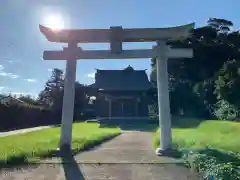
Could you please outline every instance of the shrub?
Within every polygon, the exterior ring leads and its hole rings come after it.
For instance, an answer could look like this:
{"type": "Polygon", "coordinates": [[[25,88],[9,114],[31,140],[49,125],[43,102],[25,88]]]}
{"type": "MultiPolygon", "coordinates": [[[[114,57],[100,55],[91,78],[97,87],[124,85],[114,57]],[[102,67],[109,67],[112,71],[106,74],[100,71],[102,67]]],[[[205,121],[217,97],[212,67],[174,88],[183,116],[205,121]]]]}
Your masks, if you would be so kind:
{"type": "Polygon", "coordinates": [[[87,120],[84,122],[89,123],[100,123],[100,121],[98,120],[87,120]]]}
{"type": "Polygon", "coordinates": [[[232,162],[220,162],[218,158],[213,156],[210,156],[206,154],[202,154],[195,152],[196,153],[189,154],[184,156],[186,161],[188,162],[190,167],[191,167],[201,174],[203,175],[204,179],[211,180],[211,179],[218,180],[240,180],[240,171],[239,166],[238,166],[232,162]]]}
{"type": "Polygon", "coordinates": [[[239,112],[238,108],[237,108],[233,105],[228,102],[229,101],[223,100],[221,100],[217,102],[214,107],[214,112],[213,112],[216,117],[220,120],[236,120],[239,116],[239,112]]]}

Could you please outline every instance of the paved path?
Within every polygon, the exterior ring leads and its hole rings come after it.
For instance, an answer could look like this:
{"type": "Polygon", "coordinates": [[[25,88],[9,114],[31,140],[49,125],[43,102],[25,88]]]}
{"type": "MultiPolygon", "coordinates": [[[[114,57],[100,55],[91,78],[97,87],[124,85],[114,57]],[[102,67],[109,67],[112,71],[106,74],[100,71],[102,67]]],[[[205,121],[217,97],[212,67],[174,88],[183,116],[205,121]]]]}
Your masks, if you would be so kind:
{"type": "Polygon", "coordinates": [[[162,157],[156,157],[152,148],[152,133],[146,132],[126,132],[110,141],[90,151],[81,153],[71,160],[72,163],[67,163],[63,164],[59,163],[59,159],[54,159],[39,165],[35,167],[31,167],[23,169],[14,169],[11,171],[4,171],[0,172],[0,179],[3,180],[73,180],[149,180],[199,180],[199,178],[188,169],[176,163],[176,160],[162,157]]]}
{"type": "Polygon", "coordinates": [[[30,128],[15,130],[6,132],[0,132],[0,137],[8,136],[12,135],[21,134],[28,132],[40,130],[45,129],[50,127],[52,126],[42,126],[38,127],[30,128]]]}

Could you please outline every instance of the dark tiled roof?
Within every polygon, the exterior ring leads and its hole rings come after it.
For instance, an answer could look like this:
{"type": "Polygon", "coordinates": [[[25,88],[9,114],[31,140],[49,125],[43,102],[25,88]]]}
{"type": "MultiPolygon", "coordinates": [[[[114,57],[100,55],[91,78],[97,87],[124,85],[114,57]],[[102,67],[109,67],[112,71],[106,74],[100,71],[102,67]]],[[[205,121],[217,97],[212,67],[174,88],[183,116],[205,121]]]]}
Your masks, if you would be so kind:
{"type": "Polygon", "coordinates": [[[135,70],[131,67],[130,66],[122,70],[98,70],[95,74],[95,83],[89,86],[90,87],[105,90],[148,90],[152,88],[153,88],[153,86],[149,81],[145,70],[135,70]]]}

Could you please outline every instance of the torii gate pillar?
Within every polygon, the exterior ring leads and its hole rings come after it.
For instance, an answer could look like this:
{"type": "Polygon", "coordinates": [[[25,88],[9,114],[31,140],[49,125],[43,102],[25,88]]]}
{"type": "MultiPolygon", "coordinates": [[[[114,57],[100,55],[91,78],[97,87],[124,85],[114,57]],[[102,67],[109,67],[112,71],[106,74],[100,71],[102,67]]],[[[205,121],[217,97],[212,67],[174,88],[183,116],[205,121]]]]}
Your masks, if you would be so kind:
{"type": "Polygon", "coordinates": [[[164,42],[157,42],[157,47],[155,47],[157,55],[156,63],[157,71],[157,79],[158,99],[159,117],[160,137],[160,148],[157,149],[156,152],[157,155],[160,155],[170,148],[172,142],[171,121],[170,109],[169,94],[168,72],[167,64],[168,62],[168,58],[167,53],[169,49],[169,48],[166,44],[166,42],[162,41],[164,42]]]}
{"type": "Polygon", "coordinates": [[[74,54],[74,51],[78,48],[76,43],[68,43],[68,47],[66,48],[68,52],[68,58],[66,61],[66,70],[64,82],[64,93],[63,97],[62,114],[61,124],[60,145],[60,150],[63,152],[68,152],[71,150],[72,142],[72,127],[74,111],[75,94],[75,90],[76,72],[77,60],[74,54]]]}

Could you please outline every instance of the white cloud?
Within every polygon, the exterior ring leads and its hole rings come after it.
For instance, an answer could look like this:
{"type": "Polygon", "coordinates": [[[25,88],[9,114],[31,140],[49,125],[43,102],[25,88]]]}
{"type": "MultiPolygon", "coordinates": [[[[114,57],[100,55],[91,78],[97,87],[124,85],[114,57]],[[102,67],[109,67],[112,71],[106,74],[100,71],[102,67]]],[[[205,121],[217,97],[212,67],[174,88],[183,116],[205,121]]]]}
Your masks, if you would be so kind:
{"type": "Polygon", "coordinates": [[[12,95],[16,95],[17,97],[21,95],[22,95],[26,94],[22,92],[8,92],[12,94],[12,95]]]}
{"type": "Polygon", "coordinates": [[[39,95],[29,92],[15,92],[9,91],[8,94],[15,95],[16,97],[20,97],[22,95],[29,95],[33,98],[37,98],[38,96],[39,95]]]}
{"type": "MultiPolygon", "coordinates": [[[[14,79],[15,79],[19,77],[18,75],[10,73],[11,75],[9,76],[14,79]]],[[[8,73],[8,74],[9,74],[9,73],[8,73]]]]}
{"type": "Polygon", "coordinates": [[[95,73],[91,73],[87,74],[87,77],[90,78],[95,78],[95,73]]]}
{"type": "Polygon", "coordinates": [[[4,71],[4,66],[2,65],[0,65],[0,76],[8,77],[14,79],[18,78],[19,76],[15,74],[11,73],[8,73],[4,71]]]}
{"type": "Polygon", "coordinates": [[[8,77],[14,79],[18,78],[19,76],[15,74],[11,73],[7,73],[2,71],[0,72],[0,76],[8,77]]]}
{"type": "Polygon", "coordinates": [[[36,82],[36,79],[24,79],[25,81],[30,82],[36,82]]]}
{"type": "Polygon", "coordinates": [[[91,96],[90,99],[91,100],[96,100],[96,97],[95,96],[91,96]]]}
{"type": "Polygon", "coordinates": [[[2,65],[0,65],[0,71],[4,69],[4,66],[2,65]]]}
{"type": "Polygon", "coordinates": [[[5,87],[4,86],[0,86],[0,92],[2,92],[2,91],[5,87]]]}
{"type": "Polygon", "coordinates": [[[47,71],[52,72],[53,69],[49,68],[51,69],[47,69],[47,71]]]}

